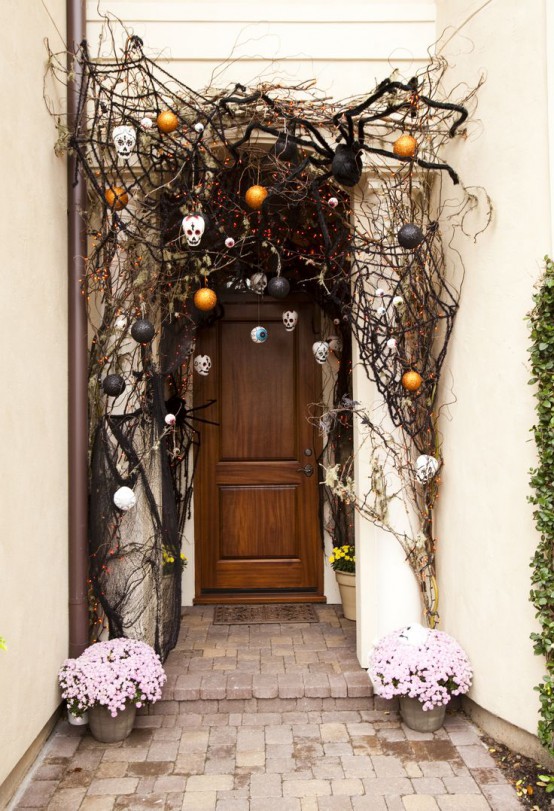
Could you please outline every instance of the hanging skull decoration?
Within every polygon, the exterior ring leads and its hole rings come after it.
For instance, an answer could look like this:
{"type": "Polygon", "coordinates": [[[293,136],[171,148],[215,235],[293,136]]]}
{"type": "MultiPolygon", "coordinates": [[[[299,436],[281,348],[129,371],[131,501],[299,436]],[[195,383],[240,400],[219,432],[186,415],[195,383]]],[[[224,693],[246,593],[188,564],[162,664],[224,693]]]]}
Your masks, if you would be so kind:
{"type": "Polygon", "coordinates": [[[436,474],[439,468],[439,462],[435,457],[428,455],[420,455],[416,461],[416,477],[420,483],[425,484],[429,482],[436,474]]]}
{"type": "Polygon", "coordinates": [[[195,247],[199,245],[205,230],[205,220],[201,214],[186,215],[182,221],[182,227],[188,246],[195,247]]]}
{"type": "Polygon", "coordinates": [[[327,360],[329,352],[329,344],[325,341],[318,341],[313,344],[312,349],[313,354],[316,361],[320,364],[324,364],[327,360]]]}
{"type": "Polygon", "coordinates": [[[262,343],[266,341],[268,337],[267,329],[262,326],[257,326],[251,330],[251,338],[254,343],[262,343]]]}
{"type": "Polygon", "coordinates": [[[265,273],[262,272],[258,272],[253,274],[250,278],[250,287],[253,292],[259,295],[262,295],[267,285],[267,277],[265,273]]]}
{"type": "Polygon", "coordinates": [[[133,127],[126,125],[121,125],[114,128],[112,132],[112,136],[115,148],[119,157],[128,160],[136,144],[136,131],[133,127]]]}
{"type": "Polygon", "coordinates": [[[291,311],[284,311],[282,317],[283,323],[285,328],[288,332],[292,332],[295,328],[298,322],[298,313],[293,310],[291,311]]]}
{"type": "Polygon", "coordinates": [[[194,359],[194,368],[199,375],[203,376],[207,376],[209,373],[212,365],[211,358],[207,355],[197,355],[194,359]]]}

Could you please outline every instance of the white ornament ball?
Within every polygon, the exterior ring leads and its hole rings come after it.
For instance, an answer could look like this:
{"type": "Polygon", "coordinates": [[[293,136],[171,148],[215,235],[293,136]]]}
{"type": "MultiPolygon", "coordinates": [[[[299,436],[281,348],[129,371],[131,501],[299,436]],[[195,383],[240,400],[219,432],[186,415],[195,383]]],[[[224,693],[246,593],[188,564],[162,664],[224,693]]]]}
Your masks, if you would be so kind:
{"type": "Polygon", "coordinates": [[[165,417],[165,423],[169,426],[174,426],[176,423],[176,417],[173,413],[168,413],[165,417]]]}
{"type": "Polygon", "coordinates": [[[396,307],[400,307],[404,302],[404,300],[402,296],[395,296],[392,300],[393,305],[396,307]]]}
{"type": "Polygon", "coordinates": [[[378,316],[381,317],[385,315],[386,313],[386,307],[384,306],[379,306],[376,311],[378,316]]]}
{"type": "Polygon", "coordinates": [[[200,134],[204,131],[205,127],[204,126],[201,122],[197,122],[194,126],[194,131],[195,129],[196,133],[200,134]]]}
{"type": "Polygon", "coordinates": [[[386,341],[386,345],[389,349],[394,350],[397,346],[397,342],[395,338],[391,338],[386,341]]]}
{"type": "Polygon", "coordinates": [[[231,247],[232,249],[235,245],[235,240],[231,237],[227,237],[225,241],[225,246],[230,249],[231,247]]]}
{"type": "Polygon", "coordinates": [[[142,118],[140,123],[142,128],[146,130],[151,129],[153,125],[153,123],[151,119],[147,117],[143,117],[145,118],[142,118]]]}
{"type": "Polygon", "coordinates": [[[114,504],[121,510],[125,512],[133,508],[136,504],[136,497],[132,489],[126,486],[122,486],[116,491],[113,497],[114,504]]]}
{"type": "Polygon", "coordinates": [[[416,477],[420,483],[425,484],[429,482],[437,474],[439,467],[439,462],[435,457],[428,455],[420,455],[417,459],[415,464],[416,472],[416,477]]]}
{"type": "Polygon", "coordinates": [[[377,288],[375,291],[375,296],[381,298],[385,296],[385,291],[381,288],[377,288]]]}
{"type": "Polygon", "coordinates": [[[328,203],[329,207],[334,208],[336,208],[338,205],[338,198],[334,197],[330,197],[332,198],[329,198],[328,203]]]}

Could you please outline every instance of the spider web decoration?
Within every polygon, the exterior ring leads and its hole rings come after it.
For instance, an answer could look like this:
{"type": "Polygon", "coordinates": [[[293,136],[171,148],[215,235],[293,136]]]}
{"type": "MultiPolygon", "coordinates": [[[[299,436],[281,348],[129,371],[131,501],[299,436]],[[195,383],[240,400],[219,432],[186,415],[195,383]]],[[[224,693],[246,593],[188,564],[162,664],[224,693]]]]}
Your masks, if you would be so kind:
{"type": "MultiPolygon", "coordinates": [[[[327,437],[325,464],[332,472],[323,488],[330,497],[334,543],[348,543],[352,506],[393,533],[401,542],[420,585],[425,612],[431,625],[438,620],[432,516],[439,480],[415,481],[414,464],[418,454],[440,457],[438,383],[458,305],[462,273],[456,281],[447,278],[439,225],[464,230],[465,218],[479,203],[479,192],[462,189],[455,201],[450,188],[459,184],[457,172],[440,157],[444,144],[464,132],[472,90],[459,102],[443,96],[440,89],[447,62],[437,58],[408,81],[387,77],[369,95],[336,103],[322,97],[309,82],[290,87],[265,83],[252,89],[242,86],[196,93],[147,56],[139,37],[129,36],[121,53],[110,22],[106,33],[112,37],[113,58],[93,59],[84,41],[76,57],[82,81],[75,129],[68,133],[58,121],[61,145],[73,151],[87,180],[89,249],[83,283],[93,335],[90,356],[91,447],[95,442],[92,489],[104,487],[107,469],[120,473],[122,448],[135,460],[130,481],[140,473],[151,495],[138,506],[150,514],[148,571],[158,603],[162,592],[162,546],[178,554],[190,506],[195,459],[201,433],[202,410],[190,407],[194,335],[223,315],[221,303],[208,313],[193,306],[192,294],[204,285],[221,294],[230,289],[248,291],[253,272],[286,278],[293,290],[305,290],[322,306],[331,331],[343,338],[343,348],[332,407],[320,405],[315,417],[327,437]],[[352,457],[344,453],[357,418],[370,436],[377,473],[366,496],[354,496],[351,484],[352,457]],[[350,335],[357,341],[359,361],[380,392],[391,430],[351,400],[350,335]],[[401,484],[395,491],[415,512],[415,530],[407,534],[389,526],[385,505],[390,497],[387,464],[401,484]],[[169,540],[163,529],[170,490],[151,481],[167,468],[171,474],[177,529],[169,540]],[[156,329],[155,341],[136,342],[130,334],[137,319],[147,319],[156,329]],[[108,374],[120,374],[126,386],[122,396],[106,397],[102,385],[108,374]],[[398,231],[406,225],[420,229],[421,240],[407,248],[399,243],[398,231]],[[254,208],[245,202],[245,193],[254,186],[266,191],[264,202],[254,208]],[[422,378],[417,390],[405,388],[403,376],[411,370],[422,378]],[[129,417],[134,430],[124,435],[107,429],[129,417]],[[413,149],[400,148],[398,138],[410,135],[413,149]],[[153,382],[163,379],[166,391],[154,396],[153,382]],[[164,420],[167,411],[176,415],[176,425],[168,428],[164,420]],[[444,184],[449,184],[448,206],[443,202],[444,184]]],[[[111,632],[137,626],[165,654],[179,619],[174,599],[168,614],[150,606],[150,628],[137,615],[129,624],[125,599],[109,594],[110,555],[120,546],[120,523],[107,509],[107,494],[96,516],[92,585],[108,616],[111,632]]],[[[66,83],[65,55],[49,54],[52,71],[66,83]]]]}

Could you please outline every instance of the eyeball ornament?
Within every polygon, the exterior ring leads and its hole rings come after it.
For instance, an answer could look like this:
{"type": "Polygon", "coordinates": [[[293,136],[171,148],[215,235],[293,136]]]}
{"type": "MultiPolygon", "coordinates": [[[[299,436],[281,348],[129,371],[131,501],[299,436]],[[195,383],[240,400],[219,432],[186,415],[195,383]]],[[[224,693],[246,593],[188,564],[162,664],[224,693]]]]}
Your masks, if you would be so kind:
{"type": "Polygon", "coordinates": [[[391,338],[386,341],[386,345],[388,349],[393,350],[397,349],[397,341],[395,338],[391,338]]]}
{"type": "Polygon", "coordinates": [[[225,246],[229,249],[233,248],[235,246],[235,242],[234,238],[228,236],[225,240],[225,246]]]}
{"type": "Polygon", "coordinates": [[[252,329],[250,334],[251,340],[255,343],[263,343],[267,340],[268,336],[268,332],[266,328],[262,326],[257,326],[252,329]]]}
{"type": "Polygon", "coordinates": [[[439,468],[439,462],[435,457],[428,455],[420,455],[416,460],[415,466],[416,476],[417,480],[422,484],[425,484],[432,480],[437,473],[439,468]]]}
{"type": "Polygon", "coordinates": [[[205,127],[203,126],[205,125],[200,122],[196,122],[198,123],[195,123],[194,128],[195,132],[200,135],[204,132],[205,127]]]}
{"type": "Polygon", "coordinates": [[[328,206],[333,209],[337,207],[339,202],[337,197],[334,197],[334,196],[329,198],[328,202],[328,206]]]}
{"type": "Polygon", "coordinates": [[[132,489],[126,486],[122,486],[114,493],[113,500],[116,507],[122,511],[126,512],[133,508],[136,505],[137,501],[136,497],[132,489]]]}
{"type": "Polygon", "coordinates": [[[176,424],[176,418],[175,414],[171,413],[167,413],[164,419],[165,423],[167,426],[172,427],[176,424]]]}
{"type": "Polygon", "coordinates": [[[143,117],[140,122],[141,127],[145,130],[148,130],[152,128],[153,124],[152,120],[148,117],[143,117]]]}

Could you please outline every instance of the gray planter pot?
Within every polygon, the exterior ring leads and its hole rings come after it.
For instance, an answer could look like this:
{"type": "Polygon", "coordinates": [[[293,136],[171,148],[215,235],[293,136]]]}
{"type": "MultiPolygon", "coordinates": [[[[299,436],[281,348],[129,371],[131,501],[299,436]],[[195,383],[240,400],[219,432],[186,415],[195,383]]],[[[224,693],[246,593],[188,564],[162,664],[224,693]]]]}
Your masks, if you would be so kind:
{"type": "Polygon", "coordinates": [[[401,717],[405,724],[411,729],[421,732],[432,732],[438,730],[443,724],[446,711],[446,705],[441,705],[430,710],[423,710],[421,702],[417,698],[404,697],[400,697],[400,711],[401,717]]]}
{"type": "Polygon", "coordinates": [[[100,742],[109,743],[122,741],[129,736],[134,724],[136,713],[136,706],[132,703],[127,703],[125,709],[119,712],[116,717],[112,717],[108,709],[102,705],[96,705],[88,709],[89,729],[94,738],[100,742]]]}

